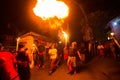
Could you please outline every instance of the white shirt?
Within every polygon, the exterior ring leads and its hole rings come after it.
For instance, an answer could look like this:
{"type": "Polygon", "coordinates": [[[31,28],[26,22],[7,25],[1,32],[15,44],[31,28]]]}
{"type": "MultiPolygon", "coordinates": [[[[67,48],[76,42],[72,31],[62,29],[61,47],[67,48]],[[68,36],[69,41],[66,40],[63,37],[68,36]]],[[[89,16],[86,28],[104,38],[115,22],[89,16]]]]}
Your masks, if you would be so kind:
{"type": "Polygon", "coordinates": [[[49,49],[50,60],[51,59],[56,59],[57,57],[57,49],[49,49]]]}

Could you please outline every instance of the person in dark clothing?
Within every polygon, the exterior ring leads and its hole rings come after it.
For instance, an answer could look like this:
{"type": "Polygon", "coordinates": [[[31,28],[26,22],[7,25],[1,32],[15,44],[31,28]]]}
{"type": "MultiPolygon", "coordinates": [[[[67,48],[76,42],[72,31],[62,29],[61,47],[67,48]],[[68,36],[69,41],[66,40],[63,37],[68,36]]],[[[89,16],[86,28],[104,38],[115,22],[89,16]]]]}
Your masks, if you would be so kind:
{"type": "Polygon", "coordinates": [[[63,48],[63,44],[57,44],[56,48],[57,50],[57,56],[58,56],[56,61],[56,65],[57,67],[61,65],[63,63],[64,59],[63,55],[64,57],[63,53],[64,54],[63,48]]]}
{"type": "Polygon", "coordinates": [[[69,49],[68,59],[67,64],[70,71],[69,73],[74,72],[72,73],[76,74],[76,61],[77,55],[80,59],[80,53],[76,46],[78,44],[76,42],[72,42],[72,43],[69,49]]]}
{"type": "Polygon", "coordinates": [[[117,45],[116,43],[115,46],[116,60],[118,60],[119,62],[120,58],[120,49],[117,45]]]}
{"type": "Polygon", "coordinates": [[[104,57],[110,56],[111,51],[110,48],[110,42],[108,41],[106,41],[103,46],[104,46],[104,57]]]}
{"type": "Polygon", "coordinates": [[[19,50],[17,56],[16,57],[17,61],[18,71],[20,78],[20,80],[29,80],[30,78],[30,69],[29,62],[30,64],[30,59],[27,53],[26,52],[27,48],[23,48],[25,47],[23,45],[19,50]]]}
{"type": "Polygon", "coordinates": [[[34,43],[33,48],[33,52],[32,50],[33,55],[34,65],[37,69],[38,67],[39,62],[38,53],[38,49],[36,45],[34,43]]]}
{"type": "Polygon", "coordinates": [[[85,62],[86,50],[84,42],[81,42],[79,52],[80,50],[81,57],[81,61],[83,65],[85,62]]]}
{"type": "Polygon", "coordinates": [[[45,46],[42,44],[41,43],[38,47],[38,52],[39,50],[38,54],[39,58],[39,63],[38,67],[41,68],[41,67],[44,68],[45,67],[44,64],[44,58],[45,50],[45,46]]]}

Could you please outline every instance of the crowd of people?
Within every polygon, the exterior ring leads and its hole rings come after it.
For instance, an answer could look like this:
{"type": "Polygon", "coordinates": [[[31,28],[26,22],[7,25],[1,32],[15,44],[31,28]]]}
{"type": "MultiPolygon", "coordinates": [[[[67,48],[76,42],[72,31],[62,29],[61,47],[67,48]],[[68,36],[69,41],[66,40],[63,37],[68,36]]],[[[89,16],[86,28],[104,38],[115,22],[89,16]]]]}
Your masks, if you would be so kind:
{"type": "Polygon", "coordinates": [[[120,51],[120,48],[115,44],[116,43],[113,40],[101,42],[94,43],[93,41],[89,41],[92,43],[86,42],[80,42],[80,44],[79,44],[75,41],[71,42],[71,44],[69,45],[65,45],[53,43],[48,47],[47,45],[47,49],[46,51],[46,46],[40,45],[38,48],[38,53],[34,60],[38,62],[37,64],[35,61],[35,65],[39,64],[37,65],[40,65],[36,67],[40,68],[41,67],[43,68],[45,67],[44,63],[45,63],[44,55],[46,55],[47,58],[50,62],[49,71],[49,75],[51,75],[58,66],[64,62],[66,62],[66,64],[68,67],[68,74],[76,74],[77,72],[77,67],[79,67],[78,65],[87,63],[90,59],[97,55],[101,56],[102,57],[111,56],[116,60],[117,60],[120,54],[119,55],[120,51]]]}
{"type": "Polygon", "coordinates": [[[17,52],[14,50],[9,50],[9,51],[5,49],[1,44],[0,46],[0,80],[29,80],[30,78],[30,65],[29,67],[30,60],[29,56],[27,52],[27,48],[26,48],[22,45],[19,46],[19,50],[17,52]]]}
{"type": "MultiPolygon", "coordinates": [[[[50,75],[55,71],[58,66],[60,66],[65,61],[68,68],[68,74],[76,74],[77,72],[78,63],[80,62],[80,64],[84,64],[86,63],[86,59],[87,57],[91,57],[91,55],[99,55],[103,57],[105,57],[111,55],[115,60],[119,60],[118,59],[120,55],[120,49],[115,43],[113,40],[109,40],[111,41],[101,42],[96,43],[98,44],[91,42],[93,43],[88,43],[86,47],[86,43],[82,42],[80,44],[76,44],[78,43],[74,41],[69,45],[65,45],[53,43],[48,47],[49,46],[41,45],[37,46],[37,48],[34,48],[33,54],[34,66],[39,69],[40,68],[45,68],[45,60],[44,55],[46,55],[47,60],[51,61],[50,62],[48,74],[50,75]],[[92,48],[91,49],[89,45],[91,45],[92,48]],[[92,49],[93,48],[95,49],[92,49]]],[[[28,50],[24,45],[19,45],[19,48],[17,52],[15,51],[8,51],[4,50],[4,49],[3,45],[0,45],[0,80],[30,80],[31,73],[30,70],[30,65],[29,65],[31,62],[28,50]]]]}
{"type": "Polygon", "coordinates": [[[118,45],[113,41],[115,40],[108,40],[110,41],[103,42],[99,42],[97,46],[97,53],[102,57],[111,56],[115,59],[113,60],[119,60],[120,54],[120,49],[118,45]]]}

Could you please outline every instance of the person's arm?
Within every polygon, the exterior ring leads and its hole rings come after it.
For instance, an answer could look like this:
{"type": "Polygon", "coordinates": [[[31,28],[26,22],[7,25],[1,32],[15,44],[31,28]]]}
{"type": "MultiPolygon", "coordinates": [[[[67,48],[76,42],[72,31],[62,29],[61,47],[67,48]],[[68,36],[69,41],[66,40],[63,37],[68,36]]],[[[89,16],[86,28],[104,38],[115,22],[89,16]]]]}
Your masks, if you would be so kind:
{"type": "Polygon", "coordinates": [[[28,62],[31,63],[32,62],[30,53],[27,53],[28,58],[28,62]]]}
{"type": "Polygon", "coordinates": [[[50,55],[51,51],[49,48],[48,54],[50,55]]]}
{"type": "Polygon", "coordinates": [[[77,51],[77,53],[79,57],[80,60],[81,58],[80,51],[77,51]]]}
{"type": "Polygon", "coordinates": [[[32,62],[31,57],[30,50],[29,49],[25,51],[25,54],[28,58],[27,62],[26,60],[25,63],[29,62],[30,64],[32,62]]]}

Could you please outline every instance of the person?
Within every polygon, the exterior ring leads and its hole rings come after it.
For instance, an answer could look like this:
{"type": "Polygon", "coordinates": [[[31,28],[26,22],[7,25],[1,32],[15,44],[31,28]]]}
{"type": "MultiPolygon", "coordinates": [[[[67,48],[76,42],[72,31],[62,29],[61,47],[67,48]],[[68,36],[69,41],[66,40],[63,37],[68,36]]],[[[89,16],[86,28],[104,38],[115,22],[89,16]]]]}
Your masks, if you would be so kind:
{"type": "Polygon", "coordinates": [[[68,47],[66,45],[64,48],[64,61],[67,61],[68,57],[68,47]]]}
{"type": "Polygon", "coordinates": [[[72,42],[70,47],[69,50],[68,59],[67,64],[70,71],[69,70],[68,74],[74,74],[72,73],[76,74],[76,58],[78,55],[79,59],[81,58],[80,53],[76,46],[77,46],[77,43],[76,42],[72,42]]]}
{"type": "Polygon", "coordinates": [[[81,42],[80,47],[81,60],[82,64],[86,63],[85,62],[86,49],[85,46],[84,42],[81,42]]]}
{"type": "Polygon", "coordinates": [[[20,44],[18,53],[16,57],[17,61],[18,72],[20,77],[20,80],[29,80],[30,78],[30,65],[29,65],[31,61],[30,62],[30,58],[27,52],[28,49],[23,46],[25,45],[21,45],[20,44]]]}
{"type": "Polygon", "coordinates": [[[119,58],[118,54],[119,55],[120,54],[119,50],[120,51],[119,47],[117,45],[114,41],[115,40],[111,40],[110,44],[110,48],[112,55],[114,58],[114,60],[118,60],[119,58]]]}
{"type": "Polygon", "coordinates": [[[33,45],[33,52],[32,50],[33,55],[34,65],[37,69],[38,68],[39,62],[38,51],[38,47],[37,49],[36,45],[33,45]]]}
{"type": "Polygon", "coordinates": [[[103,45],[104,47],[104,57],[106,57],[110,56],[111,51],[110,48],[110,41],[105,41],[103,45]]]}
{"type": "Polygon", "coordinates": [[[38,52],[39,50],[38,54],[39,58],[39,62],[38,67],[41,68],[41,67],[44,68],[45,67],[44,64],[44,58],[45,52],[45,48],[44,44],[41,43],[38,47],[38,52]]]}
{"type": "Polygon", "coordinates": [[[99,41],[97,48],[98,52],[100,56],[104,57],[104,47],[102,43],[100,42],[99,41]]]}
{"type": "Polygon", "coordinates": [[[15,66],[16,62],[16,60],[14,56],[13,56],[11,52],[7,51],[2,51],[3,47],[4,46],[0,46],[0,80],[20,80],[18,73],[15,66]],[[1,48],[2,48],[2,49],[1,50],[1,48]]]}
{"type": "Polygon", "coordinates": [[[57,54],[56,67],[60,67],[58,66],[62,65],[63,61],[64,61],[64,57],[62,56],[64,56],[63,45],[64,44],[60,44],[56,43],[57,54]]]}
{"type": "Polygon", "coordinates": [[[57,57],[57,49],[55,48],[55,44],[52,44],[52,45],[48,52],[50,56],[50,61],[51,59],[50,66],[49,75],[51,75],[54,70],[55,66],[55,64],[57,57]]]}
{"type": "Polygon", "coordinates": [[[50,43],[48,42],[46,42],[45,47],[45,48],[46,60],[49,60],[49,56],[48,52],[50,47],[50,43]]]}

